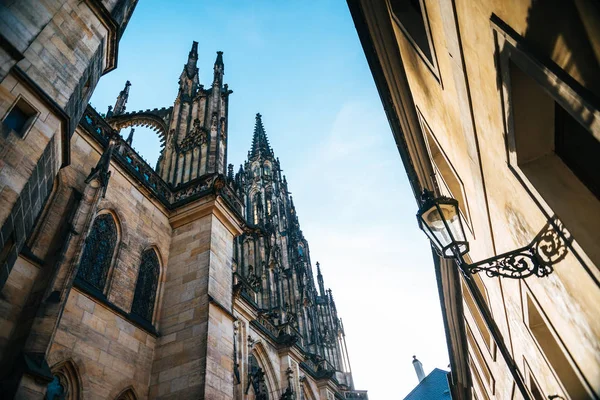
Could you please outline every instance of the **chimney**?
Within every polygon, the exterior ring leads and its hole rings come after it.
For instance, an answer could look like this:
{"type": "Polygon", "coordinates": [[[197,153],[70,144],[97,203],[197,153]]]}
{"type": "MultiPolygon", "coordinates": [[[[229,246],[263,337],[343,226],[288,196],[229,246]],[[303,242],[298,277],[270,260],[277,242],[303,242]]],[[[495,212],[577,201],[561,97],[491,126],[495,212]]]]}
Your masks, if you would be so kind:
{"type": "Polygon", "coordinates": [[[413,356],[413,360],[412,362],[418,378],[420,383],[425,377],[425,373],[424,372],[422,363],[415,357],[417,356],[413,356]]]}

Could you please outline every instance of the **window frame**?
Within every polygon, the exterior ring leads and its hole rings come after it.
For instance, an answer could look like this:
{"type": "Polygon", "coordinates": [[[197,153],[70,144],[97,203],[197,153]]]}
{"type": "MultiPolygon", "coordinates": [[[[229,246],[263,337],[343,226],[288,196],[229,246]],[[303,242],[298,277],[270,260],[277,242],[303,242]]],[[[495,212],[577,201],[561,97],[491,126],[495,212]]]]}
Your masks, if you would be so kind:
{"type": "Polygon", "coordinates": [[[420,4],[424,27],[428,45],[431,52],[431,60],[427,57],[417,42],[410,33],[393,10],[391,2],[393,0],[386,0],[386,1],[390,16],[393,21],[402,32],[404,36],[433,75],[440,85],[442,84],[437,57],[437,55],[434,44],[429,21],[429,15],[425,4],[425,0],[418,0],[420,4]]]}
{"type": "Polygon", "coordinates": [[[433,131],[425,119],[420,109],[416,106],[418,119],[420,124],[428,155],[434,170],[436,183],[439,189],[442,189],[437,181],[441,181],[446,189],[441,192],[446,192],[456,199],[458,194],[453,193],[440,168],[436,162],[431,149],[432,144],[436,146],[441,156],[445,161],[449,168],[450,172],[454,177],[459,185],[460,195],[462,199],[462,208],[459,200],[459,212],[465,225],[466,225],[473,237],[475,237],[475,233],[472,225],[470,209],[468,201],[467,194],[463,181],[441,145],[433,131]],[[433,143],[430,143],[429,136],[430,136],[433,143]]]}
{"type": "Polygon", "coordinates": [[[496,380],[489,365],[479,344],[475,338],[473,331],[465,319],[463,321],[466,327],[465,331],[467,338],[468,349],[471,349],[469,356],[477,371],[480,379],[483,384],[484,388],[487,392],[486,394],[490,397],[495,396],[495,386],[496,380]],[[490,381],[483,379],[483,369],[485,368],[490,378],[490,381]],[[481,363],[479,362],[479,358],[481,358],[481,363]],[[477,357],[478,353],[481,357],[477,357]]]}
{"type": "MultiPolygon", "coordinates": [[[[475,301],[466,283],[467,277],[461,276],[461,289],[463,292],[463,301],[464,306],[463,309],[468,309],[469,311],[481,338],[486,344],[486,348],[491,357],[492,361],[496,362],[497,349],[497,345],[491,332],[487,325],[485,327],[487,330],[490,338],[488,343],[485,337],[485,335],[477,321],[477,317],[475,313],[479,314],[479,318],[483,319],[483,316],[475,303],[475,301]],[[467,300],[467,296],[473,303],[473,310],[467,300]],[[467,295],[464,294],[466,290],[467,295]]],[[[480,279],[481,285],[483,286],[482,295],[486,303],[492,317],[493,317],[488,291],[483,281],[477,274],[471,276],[477,287],[481,290],[477,284],[476,279],[480,279]]],[[[483,323],[485,326],[485,321],[483,323]]]]}
{"type": "Polygon", "coordinates": [[[161,279],[163,266],[160,253],[155,246],[150,246],[142,251],[140,254],[140,260],[138,264],[139,266],[135,284],[133,290],[133,297],[131,301],[130,316],[133,319],[137,320],[141,323],[154,325],[157,319],[158,305],[161,287],[161,279]],[[154,295],[152,314],[150,320],[147,319],[132,310],[134,305],[136,292],[139,281],[140,273],[142,265],[143,257],[146,252],[153,252],[156,258],[158,271],[157,277],[156,288],[154,295]]]}
{"type": "MultiPolygon", "coordinates": [[[[535,344],[538,354],[546,365],[552,376],[556,384],[567,398],[571,398],[568,393],[557,372],[550,361],[547,356],[531,328],[529,322],[529,316],[530,308],[527,300],[529,299],[546,326],[562,353],[584,389],[588,392],[588,396],[592,393],[588,381],[582,373],[551,322],[531,290],[528,286],[522,284],[521,297],[522,321],[531,339],[535,344]]],[[[541,389],[538,381],[538,387],[541,389]]]]}
{"type": "MultiPolygon", "coordinates": [[[[566,207],[567,200],[555,198],[546,200],[542,191],[547,189],[540,187],[540,181],[549,182],[550,178],[535,175],[530,169],[543,156],[519,163],[517,149],[517,133],[515,128],[514,107],[512,96],[511,68],[518,67],[525,75],[533,80],[552,100],[566,111],[578,122],[584,126],[594,127],[591,132],[595,137],[600,139],[600,113],[593,100],[584,88],[551,60],[541,57],[528,47],[524,39],[493,13],[490,21],[492,33],[494,37],[499,94],[504,128],[506,158],[508,167],[548,221],[566,207]],[[583,113],[591,120],[586,123],[582,118],[583,113]],[[553,203],[558,212],[551,207],[549,201],[553,203]],[[534,180],[538,180],[538,187],[534,184],[534,180]]],[[[573,234],[573,238],[563,238],[568,247],[588,273],[597,278],[600,277],[600,270],[589,265],[600,265],[600,247],[593,245],[600,242],[600,231],[591,226],[595,224],[591,218],[587,221],[581,218],[563,217],[561,221],[572,234],[571,226],[575,228],[577,235],[573,234]]],[[[557,169],[576,178],[571,181],[576,189],[576,194],[566,190],[562,195],[568,198],[585,196],[585,203],[600,215],[600,202],[560,158],[557,154],[549,152],[548,157],[557,169]]],[[[555,141],[555,128],[543,139],[555,141]]]]}
{"type": "Polygon", "coordinates": [[[5,114],[0,122],[0,126],[2,131],[1,136],[6,139],[9,138],[11,133],[21,139],[25,139],[28,135],[41,113],[36,107],[21,94],[19,94],[15,99],[5,114]],[[17,132],[13,129],[7,132],[4,131],[4,123],[6,119],[14,109],[20,102],[24,102],[27,107],[31,108],[32,112],[28,117],[22,129],[22,132],[17,132]]]}
{"type": "Polygon", "coordinates": [[[112,256],[108,268],[105,282],[103,288],[99,289],[83,278],[79,277],[79,273],[81,265],[82,258],[89,234],[84,241],[81,248],[81,256],[79,260],[77,273],[75,277],[76,282],[87,291],[92,293],[93,295],[102,299],[107,300],[111,286],[112,276],[117,263],[122,236],[120,221],[114,213],[108,210],[101,210],[94,218],[89,232],[98,218],[104,215],[110,215],[115,225],[116,235],[115,243],[112,256]]]}

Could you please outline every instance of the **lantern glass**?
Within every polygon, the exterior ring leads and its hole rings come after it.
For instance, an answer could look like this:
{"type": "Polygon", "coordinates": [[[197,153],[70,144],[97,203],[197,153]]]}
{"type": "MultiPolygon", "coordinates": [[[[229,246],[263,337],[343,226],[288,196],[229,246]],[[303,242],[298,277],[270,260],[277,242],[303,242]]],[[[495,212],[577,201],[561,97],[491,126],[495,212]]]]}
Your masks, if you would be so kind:
{"type": "Polygon", "coordinates": [[[433,199],[429,193],[424,199],[424,203],[417,215],[420,227],[427,235],[444,257],[452,257],[459,254],[463,255],[468,252],[468,245],[459,211],[457,200],[451,198],[443,197],[433,199]]]}

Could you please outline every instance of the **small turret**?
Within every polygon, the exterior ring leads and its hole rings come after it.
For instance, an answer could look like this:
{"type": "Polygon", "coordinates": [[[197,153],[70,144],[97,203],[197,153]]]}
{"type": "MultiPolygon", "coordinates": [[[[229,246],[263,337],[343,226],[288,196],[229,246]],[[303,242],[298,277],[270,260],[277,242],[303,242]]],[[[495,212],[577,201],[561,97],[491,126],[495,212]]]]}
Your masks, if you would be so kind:
{"type": "Polygon", "coordinates": [[[213,86],[217,86],[220,87],[223,81],[224,72],[223,53],[222,51],[217,51],[217,57],[214,66],[214,73],[213,86]]]}
{"type": "Polygon", "coordinates": [[[183,100],[190,101],[196,93],[199,85],[199,79],[197,63],[198,57],[198,42],[193,41],[192,47],[189,53],[187,63],[185,64],[179,80],[179,97],[183,100]]]}
{"type": "MultiPolygon", "coordinates": [[[[109,108],[109,112],[112,116],[116,116],[124,113],[126,109],[126,104],[128,100],[129,93],[129,89],[131,85],[130,81],[127,79],[124,89],[120,92],[118,96],[114,107],[111,112],[109,108]]],[[[108,117],[108,112],[107,115],[108,117]]]]}
{"type": "Polygon", "coordinates": [[[192,47],[188,55],[188,59],[187,63],[185,67],[187,74],[189,78],[193,78],[195,74],[196,74],[198,70],[197,66],[198,56],[198,42],[194,41],[193,42],[192,47]]]}

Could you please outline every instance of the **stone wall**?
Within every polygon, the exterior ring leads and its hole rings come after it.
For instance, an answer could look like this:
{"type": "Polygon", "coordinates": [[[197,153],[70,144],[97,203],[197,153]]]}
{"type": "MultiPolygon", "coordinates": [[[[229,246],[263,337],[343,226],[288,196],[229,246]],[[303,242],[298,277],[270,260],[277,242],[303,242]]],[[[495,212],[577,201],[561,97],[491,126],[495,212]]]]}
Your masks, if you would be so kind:
{"type": "MultiPolygon", "coordinates": [[[[162,269],[154,314],[159,314],[169,251],[171,230],[166,211],[152,201],[143,190],[117,167],[113,165],[112,172],[105,198],[99,202],[99,212],[111,212],[117,221],[119,232],[118,248],[115,261],[104,293],[99,297],[76,288],[71,289],[54,341],[48,355],[50,367],[60,364],[70,359],[79,368],[82,379],[84,398],[109,398],[130,385],[141,399],[147,397],[154,350],[158,334],[136,324],[128,316],[131,306],[142,252],[152,246],[158,253],[162,269]]],[[[78,130],[73,138],[73,162],[69,168],[69,184],[81,190],[90,169],[95,166],[100,156],[98,145],[78,130]]],[[[158,321],[155,321],[155,328],[160,329],[158,321]]]]}
{"type": "Polygon", "coordinates": [[[181,222],[176,217],[170,249],[163,304],[159,322],[162,335],[158,342],[152,375],[151,397],[163,399],[182,398],[231,398],[233,394],[233,320],[231,312],[231,260],[233,245],[233,234],[220,213],[216,213],[215,198],[201,200],[194,207],[200,208],[198,216],[181,222]]]}
{"type": "Polygon", "coordinates": [[[142,399],[147,397],[153,355],[157,337],[134,325],[121,314],[77,289],[72,289],[48,357],[48,364],[54,366],[69,360],[77,366],[81,381],[82,399],[106,399],[115,398],[117,394],[129,387],[142,399]]]}
{"type": "MultiPolygon", "coordinates": [[[[45,179],[52,185],[59,166],[69,164],[69,140],[101,75],[115,66],[118,40],[136,4],[137,0],[123,0],[108,2],[104,5],[96,1],[54,0],[42,2],[26,0],[0,5],[0,119],[4,119],[19,97],[30,103],[36,113],[23,137],[7,132],[0,135],[0,222],[3,234],[0,249],[5,245],[14,225],[22,224],[13,219],[17,218],[29,226],[36,220],[49,191],[42,192],[42,204],[37,204],[37,198],[30,202],[33,207],[27,209],[31,193],[20,195],[27,182],[31,182],[30,188],[38,183],[38,179],[45,179]],[[40,157],[53,157],[47,168],[42,171],[36,165],[47,162],[40,157]],[[111,20],[111,11],[115,14],[116,22],[111,20]],[[53,147],[47,147],[53,138],[53,147]]],[[[4,283],[17,254],[22,250],[24,231],[32,231],[29,227],[16,232],[16,246],[8,258],[1,260],[0,289],[4,283]]]]}

